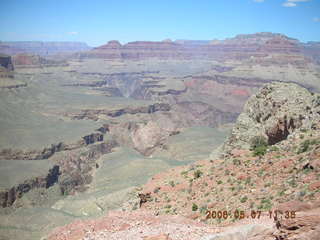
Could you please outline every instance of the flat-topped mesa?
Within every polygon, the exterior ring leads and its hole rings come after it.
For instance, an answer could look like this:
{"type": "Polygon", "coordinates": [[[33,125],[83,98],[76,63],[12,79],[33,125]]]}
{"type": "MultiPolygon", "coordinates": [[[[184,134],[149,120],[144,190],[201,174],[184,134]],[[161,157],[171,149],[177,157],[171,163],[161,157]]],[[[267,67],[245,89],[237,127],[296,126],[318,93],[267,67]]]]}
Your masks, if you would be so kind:
{"type": "Polygon", "coordinates": [[[179,44],[168,41],[157,42],[147,41],[140,41],[130,42],[122,46],[118,41],[114,40],[110,41],[106,44],[96,48],[89,52],[81,54],[81,57],[98,58],[111,59],[134,59],[157,58],[173,58],[177,57],[177,52],[181,46],[179,44]]]}
{"type": "Polygon", "coordinates": [[[221,44],[234,44],[238,45],[245,44],[253,44],[260,45],[264,44],[268,41],[275,38],[279,38],[284,39],[290,41],[297,42],[298,44],[298,40],[291,38],[290,38],[285,35],[279,33],[263,32],[259,32],[261,33],[249,34],[241,34],[237,35],[233,38],[229,38],[222,41],[221,40],[221,44]]]}
{"type": "MultiPolygon", "coordinates": [[[[299,41],[281,34],[267,33],[259,33],[255,34],[247,34],[237,35],[236,37],[228,39],[221,41],[215,41],[212,43],[210,43],[211,49],[215,49],[214,48],[222,53],[222,58],[227,59],[246,59],[250,57],[265,57],[271,54],[286,55],[302,55],[299,41]]],[[[296,64],[295,63],[288,58],[288,63],[296,64]]]]}

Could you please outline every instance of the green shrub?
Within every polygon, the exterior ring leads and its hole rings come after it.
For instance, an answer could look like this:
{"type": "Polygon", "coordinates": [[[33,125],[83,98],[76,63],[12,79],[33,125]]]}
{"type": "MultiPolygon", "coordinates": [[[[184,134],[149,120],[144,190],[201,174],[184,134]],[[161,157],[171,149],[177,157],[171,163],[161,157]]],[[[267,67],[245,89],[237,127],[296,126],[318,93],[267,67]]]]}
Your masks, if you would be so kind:
{"type": "Polygon", "coordinates": [[[203,174],[203,172],[199,170],[196,170],[194,173],[194,178],[196,179],[202,176],[203,174]]]}
{"type": "Polygon", "coordinates": [[[279,151],[279,148],[275,146],[271,146],[273,147],[270,147],[270,151],[276,152],[279,151]]]}
{"type": "Polygon", "coordinates": [[[300,146],[299,151],[298,149],[298,154],[308,151],[310,146],[316,144],[320,143],[315,139],[311,140],[306,140],[303,142],[302,143],[300,146]]]}
{"type": "Polygon", "coordinates": [[[254,149],[253,150],[254,153],[252,154],[255,156],[261,156],[265,155],[267,150],[267,146],[260,146],[258,147],[257,147],[254,149]]]}
{"type": "Polygon", "coordinates": [[[233,165],[239,166],[240,164],[241,166],[241,163],[239,159],[233,159],[233,165]]]}
{"type": "Polygon", "coordinates": [[[261,201],[261,205],[257,208],[267,210],[271,209],[273,204],[272,203],[270,199],[262,199],[261,201]]]}
{"type": "Polygon", "coordinates": [[[298,154],[305,152],[308,150],[311,143],[310,140],[305,140],[300,146],[299,151],[298,149],[298,154]]]}
{"type": "Polygon", "coordinates": [[[175,186],[174,180],[173,182],[172,179],[169,183],[170,186],[173,187],[175,186]]]}
{"type": "Polygon", "coordinates": [[[245,203],[247,201],[248,197],[247,196],[243,196],[245,197],[241,198],[240,202],[243,203],[245,203]]]}
{"type": "Polygon", "coordinates": [[[181,175],[187,175],[188,173],[188,171],[183,171],[182,170],[181,175]]]}
{"type": "Polygon", "coordinates": [[[251,149],[253,152],[254,156],[261,156],[265,155],[265,154],[267,150],[268,144],[266,138],[262,136],[256,136],[251,139],[251,149]]]}
{"type": "Polygon", "coordinates": [[[198,207],[194,202],[192,206],[192,211],[197,211],[198,209],[198,207]]]}

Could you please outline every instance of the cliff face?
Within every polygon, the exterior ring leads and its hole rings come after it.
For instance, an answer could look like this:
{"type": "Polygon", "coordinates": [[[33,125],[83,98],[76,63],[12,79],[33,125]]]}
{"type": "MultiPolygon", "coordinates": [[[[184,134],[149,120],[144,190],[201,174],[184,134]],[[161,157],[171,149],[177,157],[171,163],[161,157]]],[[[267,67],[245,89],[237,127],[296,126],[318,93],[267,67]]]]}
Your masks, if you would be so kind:
{"type": "Polygon", "coordinates": [[[144,41],[130,42],[124,45],[122,45],[116,41],[111,41],[107,44],[96,48],[89,52],[81,54],[81,57],[115,59],[146,59],[150,58],[169,59],[190,59],[197,58],[220,59],[244,59],[252,56],[261,57],[274,53],[283,54],[301,54],[300,44],[297,40],[289,38],[281,34],[265,33],[256,33],[258,34],[239,35],[234,38],[228,39],[221,41],[214,41],[210,42],[206,41],[187,41],[181,40],[174,42],[168,41],[156,42],[144,41]]]}
{"type": "Polygon", "coordinates": [[[13,55],[19,53],[31,53],[41,55],[41,56],[50,55],[63,52],[64,53],[84,51],[88,51],[90,48],[86,43],[78,42],[47,42],[27,41],[19,41],[15,42],[0,42],[0,48],[1,52],[11,55],[13,55]]]}
{"type": "Polygon", "coordinates": [[[56,165],[49,169],[47,175],[40,176],[26,180],[22,183],[12,187],[8,189],[2,190],[0,192],[0,206],[4,207],[8,207],[12,205],[17,199],[22,197],[23,195],[24,194],[35,188],[48,188],[52,186],[57,182],[58,182],[59,176],[60,175],[59,166],[56,165]]]}
{"type": "Polygon", "coordinates": [[[96,48],[89,52],[81,54],[81,57],[89,57],[111,59],[134,59],[155,58],[153,57],[162,58],[175,58],[179,57],[179,54],[181,47],[180,45],[172,42],[157,42],[143,41],[131,42],[127,44],[123,45],[116,41],[111,41],[106,44],[96,48]]]}

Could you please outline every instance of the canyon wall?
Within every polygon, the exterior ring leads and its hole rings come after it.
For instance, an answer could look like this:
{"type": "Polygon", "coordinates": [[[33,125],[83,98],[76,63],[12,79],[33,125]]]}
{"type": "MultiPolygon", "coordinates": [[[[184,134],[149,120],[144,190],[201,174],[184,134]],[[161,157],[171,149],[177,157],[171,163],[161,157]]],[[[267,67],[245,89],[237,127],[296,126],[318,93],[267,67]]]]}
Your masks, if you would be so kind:
{"type": "Polygon", "coordinates": [[[299,55],[303,54],[303,47],[299,41],[281,34],[265,33],[259,33],[255,34],[239,35],[236,37],[220,41],[216,40],[211,42],[207,41],[198,41],[178,40],[174,42],[170,41],[153,42],[149,41],[138,41],[132,42],[122,45],[117,41],[113,40],[102,46],[95,48],[90,51],[81,53],[80,58],[90,58],[119,59],[125,60],[128,59],[146,59],[150,58],[165,59],[192,59],[196,58],[205,59],[219,59],[223,60],[230,59],[235,59],[239,60],[254,57],[265,57],[271,54],[299,55]]]}

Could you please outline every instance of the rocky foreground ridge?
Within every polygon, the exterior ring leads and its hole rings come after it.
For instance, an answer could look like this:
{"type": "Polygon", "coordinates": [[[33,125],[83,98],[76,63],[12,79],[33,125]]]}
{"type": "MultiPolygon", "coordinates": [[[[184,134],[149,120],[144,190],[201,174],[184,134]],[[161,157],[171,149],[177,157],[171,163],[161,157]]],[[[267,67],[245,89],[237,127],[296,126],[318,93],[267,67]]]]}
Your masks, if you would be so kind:
{"type": "Polygon", "coordinates": [[[49,235],[48,239],[143,239],[147,240],[174,239],[256,239],[318,239],[320,231],[320,201],[320,98],[319,94],[314,94],[295,84],[281,83],[272,83],[265,86],[255,95],[249,99],[229,138],[218,153],[213,154],[210,160],[201,160],[191,165],[174,168],[154,176],[149,182],[137,190],[137,197],[129,201],[118,211],[111,212],[103,219],[75,222],[62,228],[57,229],[49,235]],[[226,211],[231,213],[230,217],[214,217],[208,218],[208,211],[226,211]],[[240,220],[232,215],[236,210],[243,211],[245,218],[240,220]],[[261,218],[252,217],[252,211],[261,211],[261,218]],[[281,211],[276,217],[274,214],[276,209],[281,211]]]}

